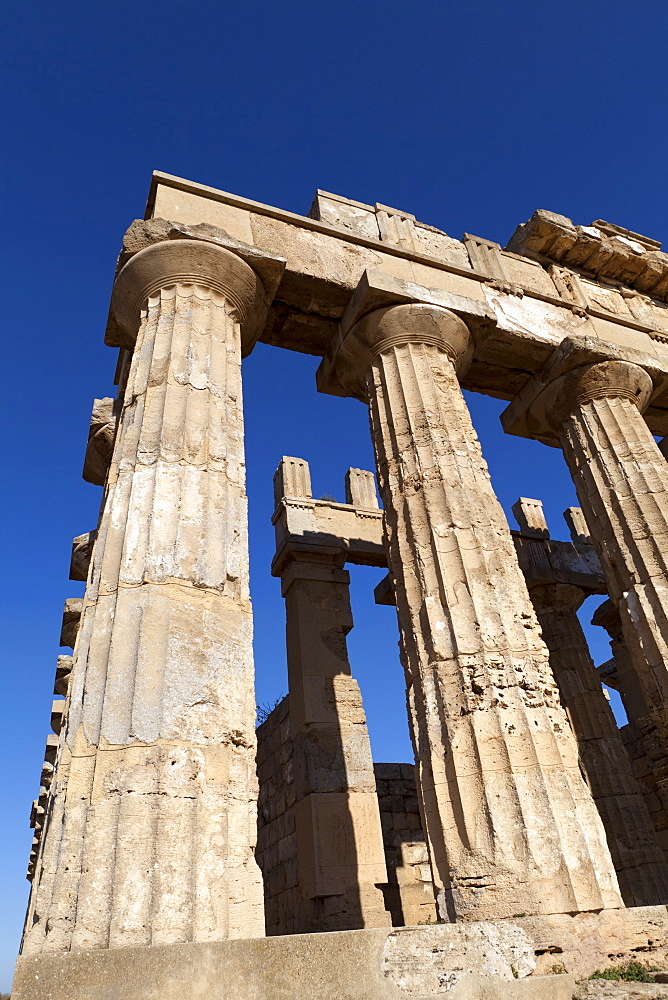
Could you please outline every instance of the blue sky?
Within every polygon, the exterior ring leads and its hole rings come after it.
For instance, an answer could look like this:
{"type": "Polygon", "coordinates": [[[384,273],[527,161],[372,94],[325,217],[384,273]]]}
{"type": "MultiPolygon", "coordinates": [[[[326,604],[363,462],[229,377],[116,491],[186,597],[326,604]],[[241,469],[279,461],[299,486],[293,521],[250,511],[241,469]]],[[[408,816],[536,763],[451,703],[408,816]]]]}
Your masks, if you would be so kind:
{"type": "MultiPolygon", "coordinates": [[[[29,884],[23,879],[31,837],[27,816],[38,786],[63,601],[82,592],[82,585],[67,581],[71,538],[95,525],[101,491],[80,479],[91,401],[111,393],[116,354],[102,344],[114,263],[123,230],[143,212],[151,171],[157,168],[305,215],[318,186],[363,202],[392,204],[457,237],[466,231],[503,243],[536,208],[548,208],[586,224],[599,217],[659,239],[668,235],[665,172],[667,148],[665,65],[668,20],[663,3],[572,0],[393,2],[337,0],[240,3],[175,0],[100,3],[32,1],[6,10],[3,67],[4,172],[3,355],[3,517],[4,717],[1,731],[2,859],[0,925],[0,990],[9,986],[29,884]]],[[[258,701],[271,702],[286,689],[282,606],[278,581],[272,580],[271,475],[282,453],[310,459],[315,491],[343,499],[343,476],[348,465],[372,468],[366,411],[358,402],[317,395],[314,384],[316,360],[260,345],[244,365],[258,701]]],[[[353,567],[354,630],[350,637],[351,659],[365,697],[376,760],[409,758],[393,609],[373,606],[371,592],[381,573],[353,567]]],[[[501,402],[470,396],[471,407],[498,494],[507,511],[519,494],[543,499],[554,536],[566,536],[560,513],[576,499],[560,452],[501,434],[498,420],[501,402]]],[[[610,655],[604,636],[591,640],[597,663],[610,655]]]]}

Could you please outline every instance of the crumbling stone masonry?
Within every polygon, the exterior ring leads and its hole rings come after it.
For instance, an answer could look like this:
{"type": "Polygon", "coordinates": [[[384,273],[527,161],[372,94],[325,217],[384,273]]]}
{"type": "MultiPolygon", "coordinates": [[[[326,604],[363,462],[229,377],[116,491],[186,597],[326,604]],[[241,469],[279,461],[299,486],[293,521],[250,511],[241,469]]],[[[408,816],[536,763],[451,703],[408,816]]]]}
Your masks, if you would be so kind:
{"type": "Polygon", "coordinates": [[[13,994],[16,1000],[101,1000],[112,993],[130,999],[225,996],[241,1000],[326,996],[371,999],[396,997],[571,997],[572,977],[637,953],[667,958],[668,672],[668,464],[654,438],[668,435],[668,257],[655,241],[599,220],[586,227],[544,210],[519,227],[507,247],[466,234],[459,241],[389,206],[363,204],[319,191],[306,218],[163,174],[154,174],[144,219],[134,222],[123,238],[105,340],[118,350],[118,398],[94,401],[83,478],[104,488],[98,525],[74,539],[70,578],[87,582],[84,597],[66,602],[56,680],[40,793],[32,807],[31,895],[13,994]],[[289,694],[255,735],[241,366],[257,341],[321,357],[318,389],[368,406],[382,511],[371,472],[349,470],[345,504],[313,499],[306,462],[283,458],[275,480],[277,551],[273,566],[286,602],[289,694]],[[361,696],[347,656],[349,561],[389,567],[376,600],[395,603],[415,765],[373,764],[361,696]],[[538,501],[523,499],[514,507],[521,530],[511,533],[492,486],[462,388],[505,398],[504,428],[562,449],[581,503],[568,514],[572,542],[551,540],[538,501]],[[611,635],[614,661],[595,670],[575,611],[592,592],[608,597],[595,618],[611,635]],[[599,681],[617,685],[630,717],[621,741],[599,681]],[[547,976],[555,953],[566,975],[547,976]],[[442,926],[404,926],[436,919],[442,926]]]}

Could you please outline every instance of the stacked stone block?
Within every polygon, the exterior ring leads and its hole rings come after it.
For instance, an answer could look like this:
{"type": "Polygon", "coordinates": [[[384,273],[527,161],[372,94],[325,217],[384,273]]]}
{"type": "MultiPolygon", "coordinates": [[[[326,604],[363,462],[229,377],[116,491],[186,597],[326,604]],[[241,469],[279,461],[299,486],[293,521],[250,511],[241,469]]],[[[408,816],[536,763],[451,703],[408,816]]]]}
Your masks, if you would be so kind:
{"type": "Polygon", "coordinates": [[[436,923],[437,915],[432,872],[419,809],[414,764],[378,763],[374,765],[389,884],[384,889],[387,906],[391,914],[393,927],[436,923]]]}
{"type": "Polygon", "coordinates": [[[299,887],[295,809],[294,756],[290,731],[289,700],[286,695],[257,729],[258,746],[257,765],[259,784],[258,813],[258,833],[256,857],[263,875],[265,906],[266,935],[297,933],[300,929],[302,900],[299,887]]]}

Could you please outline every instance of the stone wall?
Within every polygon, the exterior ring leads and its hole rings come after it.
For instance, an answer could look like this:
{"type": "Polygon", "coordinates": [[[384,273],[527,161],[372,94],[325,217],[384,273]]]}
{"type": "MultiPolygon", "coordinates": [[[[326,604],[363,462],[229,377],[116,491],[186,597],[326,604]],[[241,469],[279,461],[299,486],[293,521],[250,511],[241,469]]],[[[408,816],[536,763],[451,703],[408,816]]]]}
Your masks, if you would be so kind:
{"type": "MultiPolygon", "coordinates": [[[[287,695],[257,729],[259,796],[257,860],[264,878],[266,933],[271,935],[301,933],[315,901],[305,899],[299,884],[295,807],[294,764],[287,695]]],[[[436,914],[431,870],[419,812],[413,764],[378,763],[374,765],[389,883],[383,887],[386,909],[390,912],[393,926],[405,926],[435,922],[436,914]]]]}
{"type": "Polygon", "coordinates": [[[432,874],[418,804],[414,764],[379,763],[374,765],[389,883],[385,889],[386,905],[391,914],[393,926],[407,926],[435,922],[436,914],[432,874]]]}
{"type": "Polygon", "coordinates": [[[264,879],[266,935],[297,933],[301,897],[298,881],[297,845],[295,821],[295,796],[292,741],[290,732],[289,699],[287,695],[257,729],[258,748],[257,765],[259,783],[257,859],[264,879]]]}

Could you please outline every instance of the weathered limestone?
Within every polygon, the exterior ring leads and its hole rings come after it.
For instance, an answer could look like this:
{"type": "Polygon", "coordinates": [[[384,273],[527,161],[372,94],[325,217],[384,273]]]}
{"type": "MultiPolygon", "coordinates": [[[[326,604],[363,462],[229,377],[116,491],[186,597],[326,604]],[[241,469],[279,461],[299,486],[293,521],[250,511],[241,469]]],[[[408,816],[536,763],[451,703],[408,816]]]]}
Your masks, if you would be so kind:
{"type": "Polygon", "coordinates": [[[488,478],[459,386],[512,400],[507,428],[564,447],[575,474],[629,651],[614,673],[628,680],[651,780],[644,797],[654,822],[668,783],[666,519],[668,467],[649,434],[668,435],[668,259],[657,242],[599,220],[587,228],[539,211],[506,247],[469,233],[456,240],[402,210],[318,192],[308,219],[164,174],[155,174],[144,219],[133,223],[123,241],[105,342],[120,348],[116,377],[120,398],[95,401],[83,476],[105,488],[98,529],[75,540],[71,576],[86,583],[86,596],[66,606],[61,639],[74,653],[59,660],[46,758],[33,810],[32,893],[15,994],[20,1000],[175,997],[229,993],[237,998],[452,996],[453,1000],[570,996],[573,984],[567,976],[540,976],[558,962],[578,974],[665,943],[665,910],[623,910],[601,825],[578,769],[578,755],[515,554],[534,597],[628,901],[662,893],[656,853],[574,614],[582,594],[601,591],[601,574],[580,511],[569,511],[573,543],[551,542],[534,506],[520,509],[524,531],[511,537],[488,478]],[[384,846],[363,709],[348,666],[345,636],[351,624],[344,562],[386,564],[373,476],[350,469],[344,505],[313,500],[303,462],[287,463],[281,472],[285,519],[274,569],[282,578],[288,606],[292,691],[269,718],[263,805],[275,826],[265,854],[278,856],[270,875],[285,910],[303,890],[312,928],[369,924],[423,917],[434,871],[441,915],[464,924],[389,932],[388,927],[280,940],[223,940],[262,935],[261,883],[253,855],[256,795],[240,362],[257,341],[321,356],[320,388],[368,401],[386,508],[390,574],[378,599],[397,599],[420,792],[413,796],[408,773],[385,771],[384,846]],[[534,915],[481,923],[473,919],[518,912],[534,915]]]}
{"type": "Polygon", "coordinates": [[[640,723],[644,733],[653,733],[651,754],[658,792],[668,803],[668,466],[641,414],[655,391],[663,387],[663,378],[655,373],[656,388],[648,369],[654,371],[651,361],[628,350],[625,357],[611,345],[583,345],[566,340],[504,415],[506,428],[562,447],[606,578],[609,594],[619,611],[626,645],[646,707],[640,723]]]}
{"type": "Polygon", "coordinates": [[[563,584],[535,586],[530,593],[550,656],[550,660],[562,697],[562,702],[578,739],[580,758],[594,799],[602,819],[623,898],[627,906],[651,905],[668,901],[668,874],[645,803],[633,774],[610,707],[604,695],[576,612],[586,596],[580,588],[563,584]]]}
{"type": "Polygon", "coordinates": [[[592,624],[602,627],[608,632],[612,654],[612,660],[597,669],[603,681],[616,689],[620,694],[628,720],[637,727],[647,715],[647,707],[642,688],[625,644],[621,618],[617,607],[613,601],[608,599],[597,608],[592,618],[592,624]],[[608,675],[614,672],[614,676],[604,676],[604,666],[608,667],[608,675]]]}
{"type": "Polygon", "coordinates": [[[97,536],[97,530],[92,530],[74,538],[72,544],[72,551],[69,576],[70,580],[86,582],[87,579],[94,546],[97,536]]]}
{"type": "Polygon", "coordinates": [[[104,486],[112,456],[116,431],[120,414],[120,407],[121,399],[106,398],[94,400],[82,476],[85,480],[96,485],[104,486]]]}
{"type": "Polygon", "coordinates": [[[85,597],[70,686],[67,725],[56,766],[23,944],[24,954],[256,936],[263,933],[261,877],[254,859],[256,790],[253,682],[240,363],[245,322],[256,328],[264,302],[263,288],[253,269],[229,250],[203,242],[176,240],[147,247],[130,259],[117,276],[113,302],[118,324],[136,340],[85,597]]]}
{"type": "MultiPolygon", "coordinates": [[[[520,563],[550,656],[550,663],[560,691],[562,702],[577,738],[581,763],[602,821],[624,901],[628,907],[668,902],[668,868],[658,844],[655,831],[609,704],[605,696],[576,612],[598,581],[587,581],[584,575],[574,574],[569,566],[565,573],[562,562],[552,559],[549,531],[539,500],[521,498],[512,509],[521,527],[520,535],[531,539],[532,552],[517,546],[520,563]],[[544,560],[534,558],[537,544],[546,548],[544,560]]],[[[570,523],[580,551],[586,543],[579,508],[569,508],[566,514],[570,523]]]]}
{"type": "Polygon", "coordinates": [[[378,309],[365,315],[363,319],[343,329],[318,386],[326,392],[329,378],[340,391],[368,401],[386,522],[388,557],[395,585],[412,726],[427,836],[442,917],[470,920],[526,912],[558,912],[620,906],[621,901],[601,822],[579,771],[575,741],[563,711],[505,518],[494,494],[456,374],[470,359],[472,347],[466,324],[447,310],[420,304],[378,309]]]}
{"type": "Polygon", "coordinates": [[[83,598],[70,598],[65,601],[62,622],[60,640],[60,646],[67,646],[74,648],[79,627],[83,608],[83,598]]]}
{"type": "MultiPolygon", "coordinates": [[[[387,882],[383,845],[370,744],[359,687],[351,675],[345,639],[353,624],[349,596],[349,574],[343,567],[346,551],[317,538],[307,527],[309,507],[287,499],[296,488],[299,499],[310,500],[310,479],[307,463],[285,457],[275,476],[277,553],[271,572],[281,576],[282,592],[286,602],[290,729],[293,751],[296,840],[299,881],[302,897],[296,930],[303,932],[387,925],[391,923],[379,884],[387,882]],[[302,541],[300,529],[307,529],[302,541]]],[[[365,477],[355,476],[355,469],[348,482],[362,482],[370,506],[370,489],[365,477]]]]}
{"type": "Polygon", "coordinates": [[[601,220],[596,220],[588,226],[575,226],[570,219],[549,211],[537,210],[526,224],[518,226],[506,249],[530,256],[537,255],[583,270],[598,277],[624,283],[652,296],[656,299],[668,299],[668,255],[660,250],[660,242],[601,220]]]}
{"type": "MultiPolygon", "coordinates": [[[[413,220],[411,212],[364,204],[320,191],[308,218],[181,178],[155,172],[146,209],[150,225],[166,219],[185,229],[204,225],[221,227],[230,237],[277,252],[286,258],[286,269],[259,339],[266,343],[311,354],[326,354],[352,294],[366,272],[383,272],[388,281],[382,307],[399,300],[432,302],[460,313],[470,327],[481,326],[474,362],[463,376],[463,387],[511,400],[565,336],[601,338],[652,353],[660,370],[668,371],[668,305],[629,287],[618,287],[593,279],[591,273],[577,273],[578,262],[569,267],[546,256],[527,256],[505,250],[497,243],[466,234],[459,241],[413,220]]],[[[653,399],[646,415],[654,434],[668,435],[668,397],[653,399]]],[[[112,323],[107,332],[108,343],[121,343],[112,323]]]]}
{"type": "Polygon", "coordinates": [[[72,656],[64,655],[60,655],[57,659],[56,672],[54,682],[54,693],[66,697],[68,692],[71,675],[73,660],[72,656]]]}
{"type": "Polygon", "coordinates": [[[645,802],[668,864],[668,802],[664,789],[658,789],[654,761],[661,752],[661,747],[655,747],[659,732],[649,719],[645,699],[625,643],[620,615],[612,601],[608,600],[597,609],[592,619],[592,624],[601,626],[608,632],[613,659],[597,669],[605,683],[615,688],[621,696],[628,720],[627,725],[622,728],[621,734],[637,780],[644,793],[645,802]]]}
{"type": "Polygon", "coordinates": [[[640,953],[649,963],[664,964],[668,959],[668,916],[665,906],[639,908],[426,927],[364,929],[330,934],[294,935],[261,939],[75,952],[64,955],[20,957],[11,1000],[108,1000],[111,996],[132,1000],[206,1000],[216,997],[232,997],[236,1000],[311,1000],[316,997],[356,1000],[464,1000],[572,1000],[576,978],[588,977],[594,970],[637,959],[640,953]]]}
{"type": "Polygon", "coordinates": [[[383,887],[386,905],[391,914],[393,926],[406,926],[437,923],[437,912],[432,872],[421,816],[416,784],[414,764],[376,763],[374,767],[389,884],[383,887]]]}

